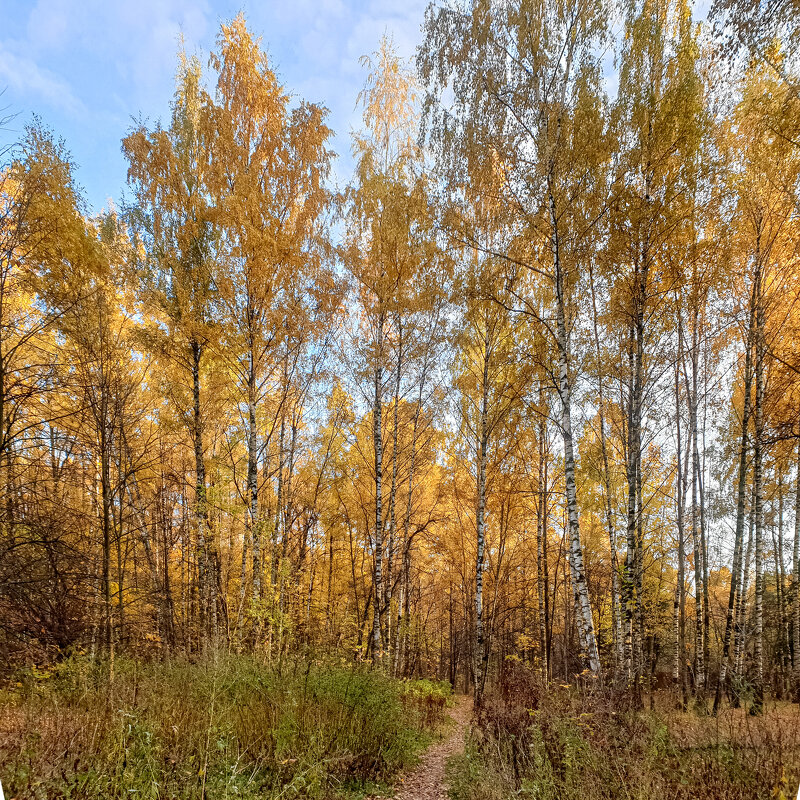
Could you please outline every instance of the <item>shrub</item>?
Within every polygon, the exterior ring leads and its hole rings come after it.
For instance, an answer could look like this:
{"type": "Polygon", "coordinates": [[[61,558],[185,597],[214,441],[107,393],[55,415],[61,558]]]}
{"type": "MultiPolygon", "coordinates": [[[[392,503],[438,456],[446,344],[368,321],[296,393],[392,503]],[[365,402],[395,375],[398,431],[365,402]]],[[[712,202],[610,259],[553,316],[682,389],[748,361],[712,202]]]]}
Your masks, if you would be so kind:
{"type": "Polygon", "coordinates": [[[423,706],[408,705],[409,692],[425,692],[421,687],[392,680],[372,671],[298,662],[280,674],[252,658],[230,657],[215,663],[144,664],[130,660],[116,660],[113,680],[109,681],[107,665],[75,657],[46,672],[31,671],[18,676],[2,697],[3,715],[0,724],[0,760],[7,796],[22,798],[100,798],[303,797],[324,798],[364,791],[410,763],[438,720],[423,706]]]}
{"type": "Polygon", "coordinates": [[[452,705],[453,697],[452,688],[448,681],[437,682],[425,679],[404,682],[401,697],[405,709],[413,713],[423,726],[430,728],[436,727],[444,719],[444,711],[447,706],[452,705]]]}
{"type": "Polygon", "coordinates": [[[756,720],[741,710],[729,710],[716,719],[678,712],[639,712],[632,710],[627,695],[610,690],[560,685],[543,686],[537,674],[518,664],[507,669],[500,683],[486,694],[465,754],[452,762],[450,769],[453,800],[500,800],[515,797],[543,800],[592,800],[602,798],[667,798],[700,800],[779,797],[783,786],[796,787],[800,776],[800,710],[779,708],[756,720]]]}

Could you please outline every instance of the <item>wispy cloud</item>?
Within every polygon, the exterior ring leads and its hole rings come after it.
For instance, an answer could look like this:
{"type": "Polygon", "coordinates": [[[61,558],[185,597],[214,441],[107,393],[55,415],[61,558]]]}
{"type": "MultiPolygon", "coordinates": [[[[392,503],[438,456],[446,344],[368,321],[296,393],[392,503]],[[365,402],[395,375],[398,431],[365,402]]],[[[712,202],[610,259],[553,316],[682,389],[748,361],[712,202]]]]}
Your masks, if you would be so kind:
{"type": "Polygon", "coordinates": [[[259,0],[76,0],[33,0],[28,3],[12,3],[0,34],[0,88],[9,87],[4,99],[17,111],[38,111],[57,133],[64,135],[79,164],[79,179],[87,188],[90,203],[98,207],[109,194],[121,192],[126,167],[118,146],[133,118],[164,119],[173,90],[177,49],[182,38],[188,50],[206,54],[213,46],[219,22],[243,10],[253,33],[261,36],[284,85],[294,95],[329,107],[329,123],[337,135],[332,144],[340,155],[335,168],[340,182],[351,175],[350,131],[360,126],[361,111],[355,104],[366,74],[357,61],[361,55],[374,52],[383,33],[392,34],[401,57],[413,57],[427,0],[293,0],[289,3],[259,0]]]}
{"type": "Polygon", "coordinates": [[[53,72],[40,66],[32,58],[18,55],[8,44],[0,42],[0,88],[7,88],[16,94],[29,98],[31,110],[35,110],[38,104],[43,102],[52,107],[73,116],[77,116],[86,113],[86,108],[83,102],[76,96],[71,87],[65,80],[53,72]]]}

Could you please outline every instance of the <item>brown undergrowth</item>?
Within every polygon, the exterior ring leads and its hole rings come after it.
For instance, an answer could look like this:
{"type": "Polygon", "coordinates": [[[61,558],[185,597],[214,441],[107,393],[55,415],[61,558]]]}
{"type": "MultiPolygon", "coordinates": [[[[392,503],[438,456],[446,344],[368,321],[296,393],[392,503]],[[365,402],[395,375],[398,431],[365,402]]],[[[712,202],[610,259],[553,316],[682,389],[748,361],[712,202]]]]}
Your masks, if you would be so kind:
{"type": "Polygon", "coordinates": [[[544,800],[646,800],[750,800],[760,798],[794,797],[800,777],[800,710],[786,706],[770,707],[761,717],[749,717],[744,711],[731,709],[716,718],[675,711],[667,699],[652,711],[635,711],[626,693],[597,687],[554,685],[545,688],[536,674],[520,665],[510,665],[497,686],[488,692],[475,720],[466,751],[448,766],[453,800],[499,800],[516,797],[544,800]]]}
{"type": "Polygon", "coordinates": [[[216,798],[330,798],[362,795],[412,764],[444,717],[438,697],[448,690],[437,683],[395,681],[371,670],[298,662],[279,672],[252,658],[227,657],[214,662],[154,664],[118,659],[110,681],[106,665],[76,658],[46,671],[24,673],[0,694],[0,774],[7,797],[26,798],[216,798]]]}

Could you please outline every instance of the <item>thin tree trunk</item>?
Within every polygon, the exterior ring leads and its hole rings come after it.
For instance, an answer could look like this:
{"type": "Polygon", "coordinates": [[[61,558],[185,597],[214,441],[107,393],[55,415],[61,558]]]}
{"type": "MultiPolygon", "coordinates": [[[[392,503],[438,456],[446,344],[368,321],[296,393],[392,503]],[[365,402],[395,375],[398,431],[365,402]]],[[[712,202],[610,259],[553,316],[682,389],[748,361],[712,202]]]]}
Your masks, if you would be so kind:
{"type": "Polygon", "coordinates": [[[792,606],[792,650],[794,681],[794,692],[800,694],[800,579],[798,571],[800,564],[800,441],[798,447],[796,484],[794,541],[793,545],[791,598],[792,606]]]}
{"type": "Polygon", "coordinates": [[[106,650],[111,653],[113,644],[112,638],[111,581],[110,559],[112,526],[111,515],[110,461],[108,451],[110,444],[108,433],[106,388],[104,384],[101,388],[103,395],[100,405],[100,421],[101,500],[103,545],[102,558],[102,573],[104,606],[103,637],[106,650]]]}
{"type": "Polygon", "coordinates": [[[697,352],[697,326],[695,322],[692,333],[691,365],[692,369],[691,388],[689,393],[692,457],[691,520],[694,551],[695,599],[695,657],[694,661],[695,683],[695,690],[698,697],[703,697],[705,689],[705,618],[703,608],[704,582],[704,564],[702,540],[700,525],[700,511],[698,494],[700,479],[699,471],[698,430],[698,400],[697,379],[698,375],[697,352]]]}
{"type": "MultiPolygon", "coordinates": [[[[703,681],[704,691],[708,686],[709,681],[711,628],[709,586],[709,565],[705,507],[705,464],[706,442],[707,394],[707,384],[704,384],[703,398],[702,459],[698,450],[695,455],[697,462],[700,526],[700,538],[703,563],[703,619],[704,641],[704,671],[703,681]]],[[[695,325],[697,332],[696,346],[699,360],[700,344],[699,339],[700,329],[699,315],[696,315],[695,325]]]]}
{"type": "Polygon", "coordinates": [[[584,566],[577,501],[575,474],[575,461],[571,414],[571,398],[572,388],[569,373],[570,349],[566,315],[565,278],[560,258],[560,245],[558,223],[554,196],[550,190],[550,209],[552,229],[552,246],[555,274],[559,384],[559,394],[561,402],[561,425],[564,449],[564,470],[569,533],[570,570],[577,613],[577,622],[582,654],[591,672],[600,676],[600,662],[590,601],[584,566]]]}
{"type": "Polygon", "coordinates": [[[253,600],[256,604],[260,595],[260,562],[258,522],[258,474],[257,451],[256,406],[256,382],[254,353],[251,346],[249,357],[247,391],[248,409],[248,422],[247,519],[242,542],[240,573],[239,601],[237,615],[235,636],[237,651],[241,649],[241,629],[247,592],[247,575],[248,545],[252,541],[253,549],[252,559],[253,565],[252,578],[253,600]]]}
{"type": "MultiPolygon", "coordinates": [[[[174,606],[168,583],[168,561],[166,547],[163,555],[164,563],[164,578],[163,582],[158,568],[157,559],[153,552],[146,521],[143,510],[144,506],[139,489],[135,472],[129,470],[128,478],[124,485],[130,501],[137,523],[139,537],[144,549],[153,591],[157,601],[159,633],[169,649],[174,645],[174,606]]],[[[121,445],[127,453],[127,443],[123,433],[121,445]]],[[[188,612],[184,610],[184,622],[188,624],[188,612]]],[[[185,504],[182,505],[185,513],[185,504]]]]}
{"type": "Polygon", "coordinates": [[[282,401],[281,408],[281,419],[278,444],[278,457],[276,481],[276,504],[273,521],[270,559],[271,593],[271,602],[274,606],[277,595],[278,577],[280,563],[278,546],[283,515],[283,490],[286,422],[285,417],[285,405],[282,401]]]}
{"type": "Polygon", "coordinates": [[[747,609],[750,573],[750,568],[753,558],[753,552],[755,517],[755,508],[754,497],[751,486],[747,545],[742,572],[740,602],[735,613],[736,619],[734,661],[736,675],[742,677],[744,673],[744,657],[746,649],[747,629],[747,609]]]}
{"type": "Polygon", "coordinates": [[[428,366],[428,358],[427,353],[419,380],[419,389],[412,427],[410,462],[409,466],[406,507],[403,523],[403,555],[401,583],[401,596],[398,603],[398,612],[396,628],[396,646],[394,664],[394,674],[399,676],[402,666],[402,660],[403,642],[406,637],[401,631],[404,616],[406,616],[406,627],[408,623],[405,606],[408,598],[408,573],[410,569],[410,553],[411,541],[410,526],[413,507],[413,497],[418,430],[422,404],[423,389],[428,366]]]}
{"type": "MultiPolygon", "coordinates": [[[[675,680],[680,682],[683,709],[687,707],[688,693],[686,667],[686,589],[685,548],[686,544],[685,529],[685,505],[686,499],[689,445],[687,441],[685,453],[686,462],[682,461],[681,446],[681,427],[679,367],[676,362],[675,373],[676,424],[677,434],[677,497],[678,555],[678,578],[676,587],[677,613],[677,630],[674,675],[675,680]]],[[[679,325],[679,362],[682,358],[682,333],[679,325]]]]}
{"type": "Polygon", "coordinates": [[[278,632],[279,655],[282,663],[284,646],[288,646],[288,642],[283,642],[291,607],[286,598],[290,564],[289,555],[289,541],[293,522],[291,514],[292,502],[292,485],[298,427],[296,416],[297,410],[295,406],[292,410],[291,434],[287,468],[283,492],[284,498],[282,513],[283,522],[282,527],[283,532],[281,542],[281,565],[279,577],[278,602],[279,619],[278,632]]]}
{"type": "Polygon", "coordinates": [[[627,508],[626,531],[626,553],[623,586],[623,604],[625,621],[624,630],[625,637],[624,648],[625,671],[629,682],[635,682],[634,608],[636,587],[634,578],[636,545],[636,460],[634,454],[636,446],[634,398],[635,390],[635,338],[634,327],[630,325],[628,335],[627,435],[626,452],[627,508]]]}
{"type": "Polygon", "coordinates": [[[718,681],[714,699],[713,714],[717,713],[722,693],[725,689],[731,641],[737,605],[741,603],[741,582],[742,560],[746,503],[746,490],[748,435],[751,410],[752,358],[752,348],[754,321],[754,305],[751,301],[748,327],[745,344],[746,348],[744,371],[744,390],[737,486],[737,510],[732,570],[725,629],[723,639],[723,648],[718,681]]]}
{"type": "Polygon", "coordinates": [[[375,481],[375,519],[374,542],[374,580],[373,603],[372,657],[373,664],[378,665],[381,660],[381,597],[383,545],[382,484],[383,445],[382,440],[382,365],[384,316],[382,311],[378,319],[377,344],[375,360],[374,375],[373,426],[375,481]]]}
{"type": "Polygon", "coordinates": [[[777,610],[777,624],[775,654],[775,668],[777,673],[778,685],[776,697],[782,700],[783,692],[783,684],[786,673],[785,668],[785,661],[786,651],[784,646],[786,630],[785,625],[785,611],[781,560],[782,544],[783,506],[781,475],[778,470],[778,530],[776,535],[775,525],[770,525],[773,550],[773,561],[777,610]]]}
{"type": "MultiPolygon", "coordinates": [[[[126,639],[126,627],[124,605],[125,569],[122,544],[123,538],[122,480],[121,469],[119,469],[118,487],[119,495],[118,512],[115,519],[112,503],[112,519],[116,546],[117,568],[117,604],[119,621],[118,638],[121,647],[125,647],[126,639]]],[[[121,467],[119,461],[117,467],[121,467]]],[[[134,575],[136,571],[134,563],[134,575]]]]}
{"type": "Polygon", "coordinates": [[[195,492],[196,513],[198,536],[198,577],[201,613],[201,623],[203,627],[203,643],[206,643],[209,633],[213,644],[216,648],[218,633],[217,598],[217,565],[214,556],[212,538],[208,514],[206,480],[203,440],[203,425],[200,400],[200,368],[202,353],[202,345],[196,340],[191,340],[192,364],[193,424],[192,430],[195,459],[196,487],[195,492]]]}
{"type": "Polygon", "coordinates": [[[400,387],[402,368],[402,322],[398,319],[398,356],[394,397],[392,443],[393,447],[392,458],[392,471],[389,508],[390,514],[388,549],[387,555],[385,605],[386,613],[386,628],[385,645],[387,664],[392,666],[392,619],[393,567],[396,533],[396,500],[398,469],[398,422],[400,387]]]}
{"type": "MultiPolygon", "coordinates": [[[[252,586],[253,600],[256,604],[260,600],[261,588],[261,558],[258,493],[258,459],[256,410],[257,392],[255,359],[252,347],[249,354],[248,395],[248,471],[247,475],[248,493],[248,517],[250,540],[252,544],[252,586]]],[[[246,564],[246,552],[243,552],[242,562],[246,564]]]]}
{"type": "Polygon", "coordinates": [[[764,555],[763,528],[763,449],[765,376],[764,371],[765,341],[764,334],[765,316],[764,311],[759,260],[760,256],[757,252],[757,262],[755,282],[756,290],[756,329],[755,344],[756,350],[755,373],[756,388],[755,409],[754,464],[755,543],[754,656],[756,674],[754,697],[754,710],[759,711],[763,710],[764,688],[763,623],[764,573],[763,568],[764,555]]]}
{"type": "Polygon", "coordinates": [[[620,602],[619,567],[613,516],[611,483],[605,425],[605,399],[595,286],[592,262],[590,259],[589,266],[593,314],[592,320],[596,355],[598,388],[598,409],[600,441],[603,468],[604,504],[611,559],[611,602],[612,630],[615,658],[615,670],[618,675],[623,666],[624,657],[622,624],[620,602]]]}
{"type": "MultiPolygon", "coordinates": [[[[635,701],[639,707],[642,703],[641,693],[644,669],[642,597],[643,560],[642,447],[642,426],[643,408],[645,315],[647,303],[647,287],[650,263],[649,235],[646,228],[640,251],[634,259],[633,290],[631,316],[629,332],[628,452],[626,475],[628,486],[626,576],[626,661],[629,666],[628,673],[632,679],[635,701]]],[[[648,162],[645,172],[644,200],[649,203],[652,172],[648,162]]]]}
{"type": "Polygon", "coordinates": [[[547,631],[547,613],[548,591],[546,583],[547,570],[546,565],[546,548],[545,541],[547,530],[546,453],[546,423],[542,403],[543,391],[540,385],[539,396],[540,413],[539,428],[539,447],[537,507],[537,579],[540,665],[543,679],[547,686],[549,674],[549,653],[547,631]]]}
{"type": "Polygon", "coordinates": [[[780,630],[779,642],[780,650],[780,663],[782,691],[784,692],[789,663],[789,623],[787,610],[784,553],[784,491],[783,474],[779,470],[778,477],[778,495],[779,505],[777,539],[775,549],[777,592],[779,610],[780,630]]]}
{"type": "Polygon", "coordinates": [[[477,549],[475,572],[476,589],[475,598],[475,678],[474,697],[476,705],[480,706],[485,682],[485,668],[488,662],[488,651],[485,645],[483,613],[483,568],[485,545],[486,466],[489,439],[488,430],[489,362],[489,334],[487,325],[484,338],[482,390],[477,449],[478,464],[477,475],[477,498],[476,521],[477,549]]]}
{"type": "MultiPolygon", "coordinates": [[[[639,687],[637,694],[641,694],[646,671],[644,643],[645,639],[643,597],[644,553],[644,513],[641,460],[641,420],[639,426],[639,450],[640,454],[636,474],[636,499],[637,503],[636,524],[636,544],[634,580],[637,588],[634,608],[636,625],[635,650],[637,683],[639,687]]],[[[643,702],[640,697],[639,702],[643,702]]]]}

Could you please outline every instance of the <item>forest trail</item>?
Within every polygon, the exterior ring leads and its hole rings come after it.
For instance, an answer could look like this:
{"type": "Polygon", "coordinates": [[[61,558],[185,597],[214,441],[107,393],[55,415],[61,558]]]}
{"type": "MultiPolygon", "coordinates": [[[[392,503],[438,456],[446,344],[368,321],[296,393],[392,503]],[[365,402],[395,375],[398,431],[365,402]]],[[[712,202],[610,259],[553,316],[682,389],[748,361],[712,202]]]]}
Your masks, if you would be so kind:
{"type": "Polygon", "coordinates": [[[461,695],[456,698],[455,706],[449,711],[453,724],[447,735],[443,740],[432,745],[425,752],[416,768],[402,777],[395,788],[394,800],[447,800],[448,794],[445,782],[445,767],[448,759],[463,749],[466,730],[472,713],[472,697],[461,695]]]}

